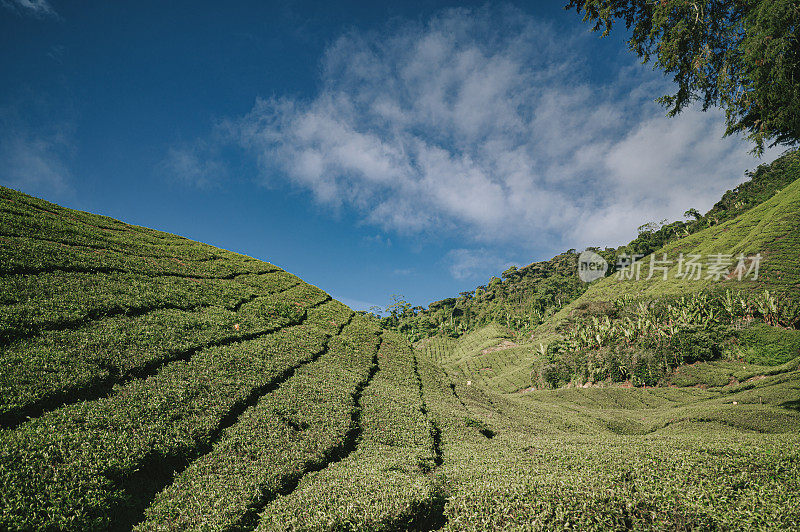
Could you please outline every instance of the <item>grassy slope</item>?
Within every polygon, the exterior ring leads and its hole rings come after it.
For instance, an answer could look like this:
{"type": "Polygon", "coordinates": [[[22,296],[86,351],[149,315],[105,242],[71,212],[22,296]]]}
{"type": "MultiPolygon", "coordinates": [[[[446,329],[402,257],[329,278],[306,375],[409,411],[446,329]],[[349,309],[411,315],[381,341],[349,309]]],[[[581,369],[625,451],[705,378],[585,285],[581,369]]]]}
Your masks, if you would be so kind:
{"type": "MultiPolygon", "coordinates": [[[[460,296],[431,303],[427,309],[417,309],[413,312],[404,312],[399,321],[393,317],[384,319],[384,326],[401,330],[411,338],[417,339],[437,334],[450,334],[455,336],[476,330],[494,321],[515,329],[529,332],[548,317],[582,294],[587,287],[576,275],[578,254],[573,249],[545,261],[537,262],[518,269],[513,267],[502,274],[503,279],[493,277],[488,285],[479,287],[474,292],[464,292],[460,296]]],[[[746,172],[748,180],[726,193],[706,214],[689,221],[677,221],[663,225],[653,224],[625,246],[595,250],[613,265],[621,254],[647,254],[669,243],[732,219],[763,203],[800,178],[800,151],[794,150],[785,153],[769,164],[762,164],[754,172],[746,172]]]]}
{"type": "MultiPolygon", "coordinates": [[[[668,259],[676,260],[679,254],[699,254],[705,257],[719,253],[736,255],[742,253],[748,256],[761,252],[762,258],[758,281],[742,280],[730,280],[718,282],[704,279],[698,280],[676,278],[677,264],[672,265],[666,283],[657,274],[653,279],[639,281],[621,280],[614,275],[596,282],[581,296],[559,313],[553,322],[566,315],[577,306],[584,302],[611,300],[624,295],[635,297],[656,297],[689,293],[716,285],[733,289],[752,290],[767,288],[780,292],[800,292],[800,263],[797,259],[797,254],[800,249],[800,179],[787,186],[768,200],[737,217],[668,244],[653,254],[659,258],[666,252],[668,259]]],[[[649,256],[643,259],[643,272],[647,272],[649,256]]]]}
{"type": "Polygon", "coordinates": [[[430,338],[413,350],[401,337],[381,330],[318,290],[274,266],[174,236],[59,207],[0,188],[0,274],[3,306],[0,342],[3,427],[0,431],[0,529],[140,529],[272,530],[277,529],[468,530],[582,528],[792,528],[800,518],[800,414],[797,403],[800,387],[797,367],[774,368],[774,375],[748,382],[748,369],[736,369],[743,383],[718,389],[574,389],[501,395],[523,383],[531,347],[489,348],[510,338],[504,329],[493,325],[459,339],[430,338]]]}
{"type": "Polygon", "coordinates": [[[798,453],[800,418],[796,399],[800,390],[800,375],[795,371],[718,391],[693,388],[633,389],[609,388],[543,390],[524,394],[498,395],[432,363],[422,366],[428,404],[441,431],[443,474],[450,493],[444,508],[447,530],[631,529],[796,529],[800,496],[798,453]]]}
{"type": "Polygon", "coordinates": [[[510,393],[530,386],[531,378],[530,365],[533,361],[532,346],[528,344],[518,345],[506,329],[496,324],[491,324],[455,339],[439,336],[426,339],[416,343],[417,347],[449,373],[463,381],[471,381],[478,385],[482,385],[495,392],[510,393]]]}
{"type": "MultiPolygon", "coordinates": [[[[747,291],[759,291],[768,289],[776,293],[800,294],[800,262],[797,258],[800,247],[800,180],[797,180],[761,204],[728,221],[708,228],[665,246],[653,253],[659,258],[664,253],[674,261],[681,252],[685,255],[699,254],[705,257],[717,253],[754,255],[761,252],[762,258],[758,280],[691,280],[674,277],[678,267],[675,261],[665,282],[659,275],[649,280],[645,279],[649,266],[649,256],[642,259],[642,277],[639,281],[620,279],[613,275],[594,282],[587,291],[539,326],[530,339],[516,348],[492,352],[486,355],[480,352],[488,346],[499,344],[509,334],[499,332],[496,326],[485,327],[451,342],[462,351],[456,371],[468,379],[483,383],[495,392],[508,393],[530,386],[532,370],[539,359],[537,348],[542,344],[546,345],[558,336],[557,327],[582,307],[626,296],[645,299],[681,295],[714,288],[747,291]],[[479,349],[468,349],[475,337],[486,337],[486,344],[479,349]]],[[[734,374],[718,365],[719,371],[707,377],[727,383],[734,374]]],[[[684,378],[683,383],[702,384],[701,380],[684,378]]],[[[432,339],[425,342],[435,346],[445,340],[441,339],[432,339]]]]}
{"type": "MultiPolygon", "coordinates": [[[[674,380],[680,387],[653,389],[596,388],[529,391],[509,394],[528,385],[539,342],[546,344],[557,336],[556,326],[579,307],[625,295],[648,298],[688,293],[711,287],[709,282],[620,281],[612,277],[597,282],[583,295],[537,330],[530,343],[491,351],[513,336],[494,324],[455,339],[438,337],[417,343],[430,362],[430,393],[440,398],[434,405],[442,428],[443,470],[452,492],[445,507],[448,529],[458,530],[579,528],[696,529],[797,528],[800,497],[797,463],[800,422],[800,358],[778,366],[721,361],[683,367],[674,380]]],[[[760,282],[743,283],[721,282],[734,289],[797,292],[800,284],[796,250],[800,249],[800,180],[745,214],[669,245],[661,253],[762,253],[764,257],[760,282]]],[[[775,357],[787,345],[785,333],[770,346],[756,345],[764,364],[770,363],[765,348],[775,357]]],[[[771,335],[762,332],[757,336],[759,343],[771,335]]],[[[796,351],[796,339],[791,338],[788,347],[796,351]]]]}
{"type": "MultiPolygon", "coordinates": [[[[172,235],[61,207],[0,187],[0,529],[128,530],[139,522],[139,529],[255,529],[271,502],[293,495],[302,501],[304,477],[327,471],[336,478],[357,475],[360,468],[395,470],[385,487],[393,502],[375,509],[365,502],[344,519],[377,527],[422,516],[440,497],[432,471],[439,466],[430,423],[424,414],[414,358],[407,344],[319,290],[271,264],[172,235]],[[375,431],[388,423],[395,438],[386,444],[375,431]],[[383,445],[393,445],[394,454],[380,452],[383,445]]],[[[341,514],[335,505],[314,517],[322,522],[341,514]]]]}

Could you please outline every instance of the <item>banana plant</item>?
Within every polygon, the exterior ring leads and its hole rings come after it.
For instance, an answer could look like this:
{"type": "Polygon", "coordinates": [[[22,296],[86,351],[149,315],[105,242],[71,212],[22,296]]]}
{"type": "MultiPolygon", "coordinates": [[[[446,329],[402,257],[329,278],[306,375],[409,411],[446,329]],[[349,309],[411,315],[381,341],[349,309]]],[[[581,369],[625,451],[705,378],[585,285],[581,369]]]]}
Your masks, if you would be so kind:
{"type": "Polygon", "coordinates": [[[660,332],[664,333],[662,335],[670,338],[676,334],[680,328],[679,328],[677,324],[670,322],[665,325],[663,331],[660,332]]]}
{"type": "Polygon", "coordinates": [[[717,312],[713,306],[709,306],[706,311],[702,324],[705,327],[707,327],[716,320],[717,312]]]}
{"type": "Polygon", "coordinates": [[[721,299],[721,303],[725,311],[728,315],[731,323],[735,320],[737,313],[738,306],[737,301],[729,289],[727,289],[724,295],[721,299]]]}
{"type": "Polygon", "coordinates": [[[680,313],[679,318],[680,323],[686,326],[690,325],[692,322],[692,316],[688,308],[682,308],[680,313]]]}
{"type": "Polygon", "coordinates": [[[743,317],[746,321],[751,321],[753,318],[753,310],[749,300],[749,298],[742,296],[739,301],[741,308],[741,313],[743,317]]]}
{"type": "Polygon", "coordinates": [[[630,344],[635,335],[635,328],[630,325],[620,325],[620,330],[626,342],[630,344]]]}
{"type": "Polygon", "coordinates": [[[769,290],[765,290],[761,296],[756,299],[756,308],[763,318],[765,322],[771,325],[776,325],[777,309],[777,303],[774,297],[770,294],[769,290]]]}
{"type": "Polygon", "coordinates": [[[547,353],[547,347],[542,343],[540,343],[538,348],[536,348],[536,352],[542,357],[545,357],[547,353]]]}

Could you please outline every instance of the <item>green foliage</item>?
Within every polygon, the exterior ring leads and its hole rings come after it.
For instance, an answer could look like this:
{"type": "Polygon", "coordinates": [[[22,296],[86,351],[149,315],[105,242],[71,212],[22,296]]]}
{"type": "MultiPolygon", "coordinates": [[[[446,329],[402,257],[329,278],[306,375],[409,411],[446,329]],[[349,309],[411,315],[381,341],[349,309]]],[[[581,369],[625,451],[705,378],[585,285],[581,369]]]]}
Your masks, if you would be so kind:
{"type": "Polygon", "coordinates": [[[753,171],[746,172],[748,180],[733,189],[726,192],[722,197],[700,221],[700,226],[705,227],[721,223],[734,217],[770,199],[777,192],[789,185],[800,177],[800,151],[790,151],[768,164],[761,164],[753,171]]]}
{"type": "Polygon", "coordinates": [[[622,22],[630,31],[628,47],[646,62],[654,58],[656,67],[673,76],[678,89],[675,94],[659,98],[673,116],[699,99],[704,110],[717,104],[726,110],[727,134],[743,132],[755,143],[755,152],[762,153],[765,143],[792,145],[800,141],[800,84],[796,76],[800,68],[800,43],[797,30],[800,18],[796,3],[789,0],[760,0],[731,2],[667,0],[648,2],[637,0],[571,0],[566,8],[582,13],[595,31],[602,29],[605,37],[617,21],[622,22]]]}
{"type": "MultiPolygon", "coordinates": [[[[648,301],[625,298],[615,300],[615,313],[600,303],[577,305],[575,311],[584,311],[562,325],[562,338],[549,344],[546,353],[548,364],[539,368],[538,381],[554,387],[573,381],[590,382],[630,380],[634,385],[656,385],[664,379],[676,368],[684,364],[718,359],[727,351],[732,351],[737,334],[736,329],[748,325],[755,317],[768,322],[779,321],[786,326],[796,324],[800,315],[796,302],[785,299],[779,303],[766,291],[760,294],[726,292],[706,293],[648,301]],[[595,313],[586,313],[586,309],[593,309],[595,313]]],[[[796,354],[779,360],[778,365],[796,354]]]]}
{"type": "Polygon", "coordinates": [[[722,355],[722,341],[724,338],[724,333],[716,328],[695,328],[679,329],[670,339],[669,346],[669,351],[682,354],[682,363],[691,363],[716,359],[722,355]]]}
{"type": "Polygon", "coordinates": [[[684,212],[684,217],[689,218],[693,218],[696,220],[698,220],[702,218],[702,214],[694,208],[691,208],[684,212]]]}
{"type": "Polygon", "coordinates": [[[432,505],[444,503],[441,482],[433,473],[438,466],[437,429],[429,419],[427,406],[421,392],[416,356],[399,337],[384,337],[379,353],[376,372],[361,399],[362,409],[358,417],[361,429],[357,447],[340,460],[319,471],[306,475],[301,484],[289,496],[278,499],[266,506],[261,515],[258,530],[291,529],[390,530],[401,528],[418,529],[422,523],[431,521],[432,505]]]}
{"type": "Polygon", "coordinates": [[[568,369],[562,365],[552,362],[540,368],[540,379],[547,385],[552,388],[557,388],[564,384],[568,383],[570,381],[571,375],[568,369]]]}
{"type": "Polygon", "coordinates": [[[196,529],[201,530],[469,530],[539,528],[790,528],[797,520],[799,414],[795,406],[800,356],[774,368],[717,360],[681,367],[686,383],[718,382],[720,389],[574,388],[575,377],[652,384],[677,348],[702,359],[714,332],[736,328],[739,350],[770,344],[763,358],[794,346],[795,336],[753,324],[748,319],[793,320],[788,298],[776,291],[725,292],[644,303],[638,298],[622,297],[615,303],[587,299],[571,307],[573,319],[563,330],[583,323],[582,349],[555,350],[556,336],[538,336],[534,347],[515,328],[538,311],[537,324],[571,298],[574,252],[440,304],[423,313],[396,298],[396,328],[412,323],[452,333],[421,339],[414,351],[400,335],[380,330],[375,317],[359,317],[318,289],[270,265],[176,237],[61,208],[0,188],[1,233],[0,278],[5,332],[0,347],[3,428],[0,432],[0,530],[196,529]],[[530,372],[547,363],[556,368],[551,384],[574,387],[509,394],[530,384],[530,372]]]}
{"type": "MultiPolygon", "coordinates": [[[[709,279],[691,280],[677,276],[677,263],[668,271],[668,281],[663,281],[660,276],[636,281],[621,279],[613,275],[591,284],[583,294],[561,311],[542,328],[551,329],[570,315],[576,306],[587,302],[610,301],[623,297],[654,299],[691,294],[704,290],[719,289],[763,294],[766,288],[773,299],[788,302],[797,291],[797,284],[800,280],[800,264],[797,260],[797,250],[800,246],[800,219],[797,215],[800,205],[800,174],[793,173],[795,180],[777,191],[763,203],[747,209],[717,225],[712,225],[668,244],[655,252],[658,257],[665,253],[673,259],[682,253],[686,256],[694,254],[704,257],[717,253],[753,255],[759,252],[762,256],[758,280],[722,279],[718,281],[709,279]]],[[[767,188],[774,191],[779,180],[770,184],[767,188]]],[[[743,197],[756,193],[752,188],[743,197]]],[[[760,178],[766,178],[770,173],[763,173],[760,178]]]]}
{"type": "Polygon", "coordinates": [[[765,282],[735,290],[634,293],[606,278],[587,289],[575,279],[575,250],[494,279],[487,286],[435,304],[422,313],[397,296],[389,313],[392,328],[418,339],[415,350],[399,335],[381,330],[376,317],[356,315],[328,295],[273,266],[181,238],[66,209],[0,188],[0,299],[3,337],[0,341],[0,530],[212,529],[256,530],[471,530],[545,528],[790,529],[798,520],[800,417],[796,401],[800,372],[797,330],[797,307],[790,296],[797,282],[796,258],[794,184],[762,204],[697,236],[727,247],[734,239],[746,247],[765,244],[765,282]],[[554,386],[557,390],[530,390],[531,374],[554,386]],[[664,378],[689,388],[651,388],[664,378]],[[613,384],[623,380],[647,387],[624,389],[613,384]],[[597,297],[611,285],[614,298],[597,297]]]}
{"type": "Polygon", "coordinates": [[[495,431],[490,428],[483,421],[467,418],[464,424],[468,427],[472,427],[476,428],[481,435],[488,439],[492,439],[496,435],[495,431]]]}
{"type": "Polygon", "coordinates": [[[541,326],[533,336],[534,346],[554,333],[560,336],[549,342],[547,354],[530,365],[534,384],[540,386],[559,386],[575,383],[630,380],[635,385],[662,383],[727,385],[729,381],[745,377],[741,371],[722,371],[704,362],[692,369],[682,366],[693,362],[743,357],[751,364],[779,364],[793,359],[791,348],[778,356],[768,341],[742,340],[740,336],[755,320],[786,329],[797,328],[800,317],[796,286],[800,279],[797,261],[800,197],[796,151],[756,170],[751,180],[729,193],[704,217],[690,224],[690,234],[668,244],[657,252],[675,256],[679,253],[707,256],[712,253],[762,253],[764,257],[757,282],[729,280],[688,282],[670,273],[666,281],[659,278],[635,281],[620,280],[612,276],[591,285],[584,294],[541,326]],[[764,203],[753,206],[753,202],[764,198],[764,203]]]}
{"type": "MultiPolygon", "coordinates": [[[[5,466],[2,487],[3,500],[14,500],[12,507],[4,506],[0,519],[6,529],[11,523],[26,524],[23,528],[44,528],[52,525],[51,518],[74,520],[74,528],[93,528],[116,518],[115,511],[130,508],[125,502],[125,480],[138,470],[149,471],[152,458],[165,461],[172,456],[195,458],[229,413],[246,404],[249,399],[281,381],[295,367],[309,362],[325,348],[324,330],[296,326],[263,338],[201,351],[188,360],[171,363],[150,378],[136,380],[118,388],[108,397],[76,404],[52,411],[0,437],[0,462],[17,466],[5,466]],[[59,448],[57,462],[53,464],[41,450],[59,448]],[[70,478],[68,491],[61,485],[60,478],[70,478]],[[109,483],[108,479],[118,479],[116,483],[109,483]],[[46,511],[37,514],[36,507],[46,511]]],[[[130,502],[134,508],[141,501],[130,502]]]]}
{"type": "Polygon", "coordinates": [[[573,251],[556,256],[551,260],[532,264],[521,268],[512,267],[503,273],[503,279],[495,277],[485,286],[470,292],[462,292],[458,298],[449,298],[431,303],[427,309],[413,309],[405,301],[404,312],[395,312],[382,320],[382,325],[389,329],[404,333],[411,342],[438,334],[455,338],[491,323],[498,323],[513,330],[528,331],[533,329],[565,304],[572,300],[585,290],[585,286],[577,276],[577,256],[573,251]]]}
{"type": "Polygon", "coordinates": [[[346,326],[340,335],[330,341],[327,350],[319,359],[298,369],[284,386],[259,401],[242,414],[238,423],[223,433],[210,452],[191,463],[153,502],[146,512],[146,520],[136,527],[141,530],[168,528],[193,529],[222,529],[240,526],[260,501],[274,498],[298,480],[298,471],[313,470],[328,464],[335,454],[333,450],[343,453],[350,450],[355,434],[351,433],[354,417],[361,405],[356,391],[359,384],[367,381],[377,349],[378,339],[371,324],[359,320],[346,326]]]}
{"type": "Polygon", "coordinates": [[[795,372],[753,382],[753,388],[714,392],[695,388],[575,388],[529,391],[523,394],[493,394],[488,388],[466,384],[445,368],[421,364],[427,406],[439,423],[444,453],[441,471],[449,480],[450,493],[442,511],[447,520],[443,530],[532,529],[557,527],[583,529],[652,528],[658,529],[750,527],[777,528],[790,526],[799,516],[793,503],[798,486],[797,475],[798,412],[781,406],[793,394],[799,378],[795,372]],[[487,426],[496,434],[490,441],[480,433],[487,426]]]}
{"type": "MultiPolygon", "coordinates": [[[[800,178],[800,152],[788,152],[771,163],[760,165],[754,172],[747,172],[749,180],[724,194],[721,200],[704,216],[694,209],[686,211],[694,220],[643,224],[634,240],[616,249],[589,248],[604,257],[610,265],[608,276],[615,272],[618,260],[623,254],[644,256],[663,249],[672,259],[679,253],[687,254],[698,242],[708,241],[717,244],[712,248],[695,249],[691,252],[721,252],[728,253],[769,251],[784,234],[792,234],[798,219],[793,215],[799,207],[795,182],[800,178]],[[731,225],[718,227],[752,209],[757,210],[734,226],[736,232],[730,233],[731,225]],[[705,238],[693,236],[712,227],[719,228],[715,235],[705,238]],[[779,207],[773,210],[760,205],[768,200],[779,207]],[[757,226],[767,227],[770,232],[758,233],[757,226]],[[780,193],[780,201],[771,199],[780,193]]],[[[386,311],[392,313],[381,321],[384,327],[405,334],[411,342],[438,334],[455,338],[494,322],[527,336],[560,310],[599,284],[606,286],[607,281],[585,284],[577,277],[577,255],[573,249],[546,261],[537,262],[521,268],[511,267],[502,274],[503,278],[493,277],[487,285],[478,287],[473,292],[462,292],[458,298],[448,298],[430,304],[427,309],[413,308],[400,298],[386,311]]],[[[771,265],[769,258],[765,268],[788,273],[776,279],[767,272],[770,283],[792,277],[793,270],[800,272],[797,264],[785,263],[771,265]]],[[[796,248],[794,240],[782,241],[780,255],[786,255],[796,248]]],[[[679,293],[696,291],[708,284],[701,281],[695,288],[681,286],[679,293]]],[[[657,284],[653,281],[642,284],[657,284]]]]}
{"type": "MultiPolygon", "coordinates": [[[[273,266],[176,237],[69,210],[0,188],[0,306],[0,358],[3,362],[0,377],[0,527],[4,530],[59,529],[204,529],[268,527],[273,517],[300,528],[327,524],[334,515],[342,527],[426,527],[436,520],[446,496],[436,470],[442,462],[438,428],[428,415],[416,355],[403,339],[380,331],[374,318],[358,317],[328,295],[273,266]],[[310,508],[309,497],[317,502],[313,517],[297,510],[310,508]],[[386,504],[373,505],[378,492],[386,504]]],[[[398,295],[390,312],[398,319],[412,310],[398,295]]]]}
{"type": "Polygon", "coordinates": [[[762,323],[754,323],[738,332],[737,336],[744,354],[744,358],[748,363],[769,366],[777,366],[800,356],[800,330],[790,330],[780,327],[775,327],[762,323]]]}

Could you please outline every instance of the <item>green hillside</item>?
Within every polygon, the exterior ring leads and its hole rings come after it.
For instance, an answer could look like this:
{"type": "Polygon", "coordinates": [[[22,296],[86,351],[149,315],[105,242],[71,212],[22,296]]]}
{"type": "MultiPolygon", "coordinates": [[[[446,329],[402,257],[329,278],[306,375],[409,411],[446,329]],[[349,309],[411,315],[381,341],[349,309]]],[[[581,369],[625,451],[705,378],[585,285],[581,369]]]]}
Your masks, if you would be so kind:
{"type": "Polygon", "coordinates": [[[742,379],[742,373],[726,366],[741,361],[767,369],[793,363],[800,350],[800,264],[797,259],[800,242],[800,152],[791,151],[747,174],[750,179],[729,192],[704,216],[694,211],[692,221],[642,226],[638,238],[616,249],[594,250],[610,263],[605,278],[587,284],[578,278],[578,254],[573,250],[523,268],[512,268],[474,292],[431,304],[427,310],[406,309],[382,320],[383,325],[400,332],[427,349],[453,374],[486,386],[493,392],[510,393],[528,388],[624,382],[649,385],[726,383],[742,379]],[[620,261],[635,254],[640,258],[634,266],[620,269],[620,261]],[[451,356],[440,354],[450,348],[451,356]]]}
{"type": "MultiPolygon", "coordinates": [[[[536,329],[531,337],[532,344],[548,344],[548,351],[530,365],[534,382],[557,385],[572,381],[630,380],[635,384],[664,384],[670,382],[685,382],[678,367],[688,363],[742,360],[751,364],[784,364],[800,357],[800,305],[800,264],[797,259],[800,248],[800,180],[796,180],[760,204],[735,217],[669,243],[623,271],[592,283],[585,292],[536,329]],[[706,270],[691,273],[679,259],[695,257],[706,270]],[[708,268],[720,256],[725,264],[719,275],[708,268]],[[662,263],[651,277],[649,269],[657,264],[662,263]]],[[[741,380],[730,371],[724,371],[716,380],[741,380]]]]}
{"type": "MultiPolygon", "coordinates": [[[[566,312],[583,302],[609,300],[627,295],[633,297],[687,294],[712,287],[738,289],[751,291],[768,288],[783,294],[797,294],[800,289],[800,263],[797,259],[800,248],[800,178],[786,186],[764,202],[731,219],[667,244],[653,253],[658,259],[665,253],[674,261],[667,273],[668,280],[664,282],[661,270],[649,280],[643,278],[638,281],[620,280],[617,275],[612,275],[591,285],[586,292],[562,312],[566,312]],[[707,271],[698,279],[677,277],[677,256],[682,253],[685,257],[696,254],[707,257],[717,254],[731,255],[732,262],[740,253],[749,257],[760,253],[762,257],[757,280],[752,281],[752,275],[737,279],[706,279],[707,271]]],[[[642,271],[646,274],[649,256],[640,260],[645,267],[642,271]]]]}
{"type": "MultiPolygon", "coordinates": [[[[769,200],[800,178],[800,150],[787,152],[769,164],[763,164],[751,172],[746,172],[747,181],[730,190],[703,216],[693,208],[686,211],[689,220],[657,223],[653,222],[641,225],[637,238],[618,248],[591,248],[609,262],[608,275],[613,275],[622,256],[670,253],[669,257],[676,261],[678,253],[728,253],[733,255],[768,250],[773,243],[778,246],[777,254],[787,255],[798,243],[794,235],[782,243],[776,240],[796,226],[796,220],[789,219],[796,210],[796,203],[784,197],[760,208],[757,213],[742,221],[722,227],[722,232],[733,231],[720,237],[693,236],[702,231],[726,223],[769,200]],[[749,234],[765,228],[769,235],[749,234]],[[698,242],[708,242],[707,246],[699,246],[698,242]]],[[[578,254],[573,248],[548,260],[536,262],[520,268],[513,267],[490,279],[488,283],[454,297],[431,303],[428,308],[405,306],[392,308],[392,314],[383,319],[383,326],[401,332],[414,341],[438,334],[445,334],[456,337],[494,322],[527,335],[589,288],[577,276],[578,254]]],[[[786,279],[797,278],[797,263],[783,264],[770,259],[760,285],[785,287],[778,273],[786,279]]],[[[704,283],[672,284],[664,289],[670,293],[682,293],[702,288],[704,283]]],[[[624,288],[626,293],[639,293],[641,286],[624,288]]],[[[605,285],[609,294],[619,286],[605,285]]]]}
{"type": "Polygon", "coordinates": [[[3,308],[0,317],[0,529],[129,529],[138,522],[138,529],[255,529],[261,512],[287,497],[306,507],[311,496],[299,482],[314,471],[334,471],[338,480],[360,473],[363,464],[394,473],[376,478],[371,486],[349,482],[351,500],[372,500],[373,488],[385,492],[387,504],[350,517],[331,495],[327,518],[383,524],[414,519],[437,497],[437,453],[430,419],[423,412],[413,353],[402,340],[360,317],[322,291],[273,265],[183,238],[60,207],[7,189],[0,189],[0,278],[3,308]]]}
{"type": "MultiPolygon", "coordinates": [[[[0,187],[0,391],[0,530],[396,530],[677,529],[792,529],[800,520],[800,371],[791,359],[793,340],[766,323],[744,329],[742,344],[762,365],[728,361],[684,367],[683,382],[659,388],[588,387],[516,391],[528,386],[547,349],[494,323],[457,338],[434,336],[411,346],[404,337],[332,300],[326,293],[271,264],[172,235],[61,207],[0,187]],[[716,383],[725,372],[737,375],[737,382],[716,383]]],[[[696,234],[696,247],[723,245],[729,233],[748,236],[741,249],[764,252],[764,282],[790,293],[797,285],[796,265],[786,263],[794,241],[784,229],[796,228],[798,188],[794,185],[744,216],[696,234]]],[[[555,343],[574,309],[601,301],[615,281],[609,278],[594,285],[576,302],[545,322],[536,338],[555,343]]],[[[644,293],[667,292],[643,283],[644,293]]]]}
{"type": "Polygon", "coordinates": [[[425,346],[450,346],[454,355],[447,357],[436,355],[453,375],[479,383],[498,393],[509,393],[531,387],[578,385],[631,381],[634,385],[725,385],[800,365],[800,290],[800,266],[797,260],[800,244],[800,183],[798,179],[756,206],[731,219],[676,240],[640,260],[639,280],[616,273],[588,285],[583,293],[525,336],[512,328],[489,325],[455,339],[438,336],[419,342],[425,346]],[[740,279],[735,275],[679,277],[677,257],[725,255],[732,261],[726,272],[735,270],[737,255],[761,256],[757,279],[754,271],[740,279]],[[673,260],[649,280],[650,258],[661,260],[665,257],[673,260]],[[741,362],[750,366],[742,371],[741,362]]]}

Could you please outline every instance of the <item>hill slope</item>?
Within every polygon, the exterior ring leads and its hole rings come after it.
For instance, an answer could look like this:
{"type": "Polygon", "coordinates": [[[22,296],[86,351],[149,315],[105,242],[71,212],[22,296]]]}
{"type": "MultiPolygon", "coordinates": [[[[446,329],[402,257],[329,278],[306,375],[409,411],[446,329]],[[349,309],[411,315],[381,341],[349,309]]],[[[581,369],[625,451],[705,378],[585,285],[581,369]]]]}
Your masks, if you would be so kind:
{"type": "MultiPolygon", "coordinates": [[[[731,219],[665,245],[626,270],[592,283],[584,293],[536,329],[531,339],[535,343],[551,343],[546,362],[555,363],[561,368],[572,367],[554,380],[630,379],[639,383],[655,384],[683,363],[714,359],[741,360],[762,364],[774,358],[766,345],[772,336],[785,345],[786,354],[774,361],[778,364],[800,358],[800,333],[791,329],[800,328],[800,264],[797,259],[800,248],[800,180],[796,180],[762,203],[731,219]],[[703,269],[689,273],[686,260],[694,256],[703,269]],[[716,257],[721,257],[725,265],[717,274],[710,269],[716,257]],[[650,268],[659,264],[663,260],[663,267],[650,276],[650,268]],[[567,341],[553,344],[553,338],[566,335],[567,341]],[[743,257],[742,271],[737,273],[738,257],[743,257]],[[613,365],[626,366],[624,371],[614,370],[613,365]],[[777,327],[759,326],[760,320],[777,327]]],[[[741,380],[733,372],[725,370],[725,384],[731,379],[741,380]]],[[[542,377],[542,366],[539,362],[538,373],[542,377]]]]}
{"type": "MultiPolygon", "coordinates": [[[[800,178],[800,152],[791,152],[752,174],[753,179],[727,193],[718,204],[679,235],[663,230],[643,234],[629,245],[602,253],[608,259],[616,253],[633,253],[653,249],[654,242],[668,241],[640,259],[633,271],[609,273],[607,277],[585,285],[577,277],[577,254],[567,252],[538,267],[538,263],[505,275],[504,280],[489,287],[493,292],[455,301],[454,308],[474,316],[495,304],[494,299],[507,303],[516,292],[523,311],[544,287],[580,285],[571,301],[551,307],[547,314],[534,304],[541,325],[516,329],[517,322],[497,320],[508,327],[493,325],[467,327],[458,340],[435,337],[420,344],[436,346],[437,354],[449,345],[459,357],[441,358],[442,366],[454,374],[487,387],[494,392],[509,393],[533,386],[579,384],[601,380],[664,383],[664,378],[683,362],[696,362],[699,358],[687,352],[686,346],[705,342],[714,351],[713,356],[723,360],[698,380],[684,378],[687,371],[700,374],[704,371],[681,369],[671,382],[706,384],[703,379],[721,383],[753,377],[723,366],[741,358],[751,364],[782,364],[799,356],[800,334],[785,329],[800,327],[800,178]],[[680,275],[692,257],[698,258],[702,269],[697,275],[680,275]],[[717,256],[728,262],[722,275],[711,275],[708,268],[717,256]],[[740,255],[745,257],[745,269],[740,280],[735,270],[740,255]],[[781,327],[754,326],[760,319],[781,327]],[[541,273],[538,278],[527,271],[534,265],[541,273]],[[649,319],[653,327],[643,332],[642,322],[649,319]],[[747,271],[759,256],[758,271],[747,271]],[[651,259],[658,268],[649,279],[651,259]],[[695,316],[694,320],[682,317],[683,310],[695,316]],[[648,375],[635,375],[634,366],[648,375]],[[551,264],[561,264],[561,270],[551,268],[551,264]],[[558,373],[546,378],[546,371],[558,373]],[[664,362],[665,355],[674,360],[664,362]]],[[[424,313],[408,320],[425,318],[424,313]]]]}
{"type": "MultiPolygon", "coordinates": [[[[291,494],[305,474],[325,469],[347,473],[363,460],[377,468],[397,468],[391,478],[376,478],[371,487],[392,495],[386,506],[371,509],[359,518],[376,524],[411,519],[436,500],[436,479],[425,474],[436,468],[437,452],[413,371],[415,356],[406,344],[312,286],[270,264],[171,235],[68,209],[0,188],[0,360],[0,529],[129,529],[139,521],[141,529],[255,528],[259,512],[278,496],[291,494]],[[388,437],[396,450],[381,453],[388,437]],[[378,430],[391,422],[392,435],[378,430]],[[401,496],[391,488],[404,486],[401,496]]],[[[349,517],[332,506],[329,516],[349,517]]]]}
{"type": "MultiPolygon", "coordinates": [[[[455,336],[478,329],[494,321],[512,329],[528,333],[583,293],[589,287],[577,277],[578,253],[573,249],[560,254],[549,260],[536,262],[520,268],[512,267],[482,286],[454,297],[431,303],[427,309],[406,307],[401,314],[396,311],[382,321],[384,326],[401,331],[414,341],[437,333],[455,336]]],[[[710,227],[716,227],[761,205],[800,178],[800,151],[788,151],[772,163],[760,165],[754,172],[746,172],[748,180],[728,192],[704,215],[693,209],[687,210],[688,221],[643,224],[636,239],[618,248],[595,249],[610,265],[609,274],[615,271],[618,260],[624,254],[645,256],[655,252],[678,252],[696,247],[697,242],[707,240],[706,236],[686,238],[710,227]],[[668,244],[675,245],[657,251],[668,244]]],[[[776,237],[786,233],[793,221],[778,218],[790,218],[795,205],[783,205],[783,213],[771,213],[760,207],[757,222],[752,214],[745,223],[752,229],[766,228],[776,237]]],[[[729,234],[719,245],[700,249],[704,252],[719,251],[735,254],[748,251],[729,234]]],[[[750,242],[752,250],[767,243],[767,234],[759,239],[741,232],[741,227],[734,232],[736,238],[750,242]]],[[[782,247],[796,250],[797,239],[790,238],[782,247]]],[[[765,279],[768,284],[780,283],[780,279],[768,274],[765,279]]],[[[798,268],[794,260],[791,264],[779,264],[777,269],[798,268]]],[[[680,293],[681,287],[671,291],[680,293]]]]}
{"type": "Polygon", "coordinates": [[[717,285],[751,291],[766,288],[789,294],[800,292],[800,262],[797,258],[800,247],[800,178],[788,185],[770,198],[736,217],[669,243],[652,253],[657,259],[666,254],[671,263],[664,282],[661,270],[650,279],[646,279],[650,255],[642,259],[644,276],[639,280],[620,279],[616,274],[592,284],[570,307],[589,301],[608,300],[625,295],[636,297],[686,294],[717,285]],[[707,278],[708,271],[703,272],[700,279],[678,277],[678,256],[699,255],[705,259],[716,254],[730,255],[731,263],[727,270],[733,270],[737,255],[754,256],[760,253],[762,257],[758,277],[755,281],[750,274],[741,280],[734,278],[707,278]]]}
{"type": "Polygon", "coordinates": [[[793,528],[800,519],[800,375],[790,367],[736,386],[709,388],[620,389],[608,388],[541,390],[523,394],[498,394],[528,362],[525,351],[507,344],[495,349],[506,333],[497,325],[458,339],[436,337],[417,348],[276,266],[171,235],[68,209],[0,188],[0,391],[0,530],[474,530],[654,528],[793,528]],[[474,363],[498,365],[490,375],[474,363]],[[480,362],[470,354],[485,351],[480,362]]]}

